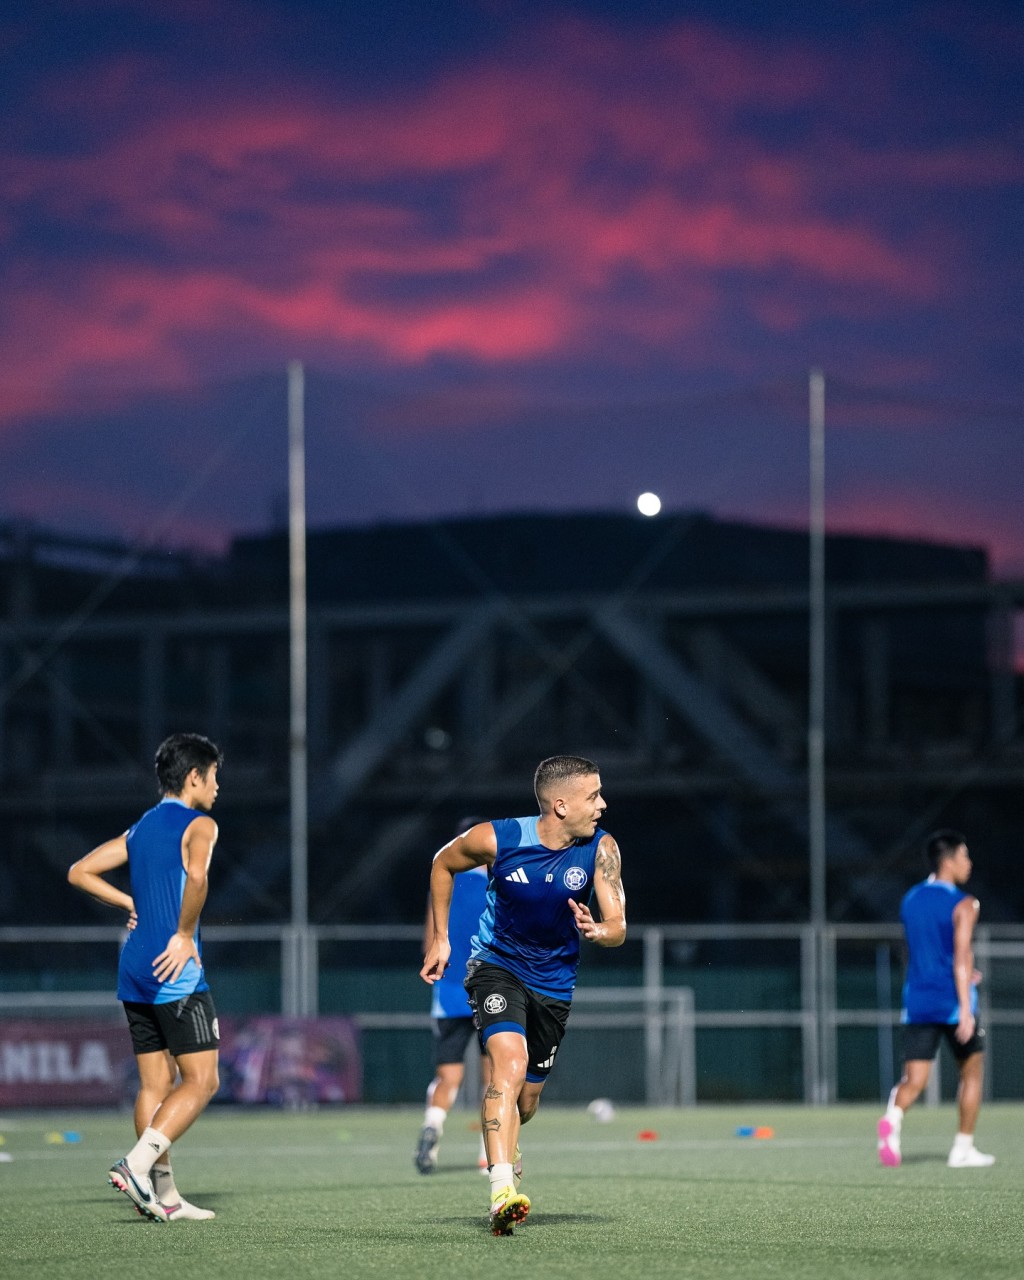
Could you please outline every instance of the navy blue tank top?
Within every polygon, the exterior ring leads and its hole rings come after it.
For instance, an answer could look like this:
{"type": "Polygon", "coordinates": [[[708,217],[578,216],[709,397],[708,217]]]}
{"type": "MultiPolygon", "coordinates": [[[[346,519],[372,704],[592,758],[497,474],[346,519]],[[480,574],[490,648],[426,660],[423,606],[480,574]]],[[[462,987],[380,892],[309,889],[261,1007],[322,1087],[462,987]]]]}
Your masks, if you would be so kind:
{"type": "Polygon", "coordinates": [[[537,832],[537,816],[492,821],[498,848],[488,888],[488,899],[471,957],[500,966],[516,975],[529,989],[563,1000],[571,999],[579,963],[580,937],[568,900],[587,903],[592,893],[597,846],[606,833],[599,827],[591,839],[580,839],[561,851],[549,849],[540,842],[537,832]]]}
{"type": "MultiPolygon", "coordinates": [[[[120,956],[118,990],[119,1000],[155,1004],[174,1002],[194,993],[208,990],[203,968],[190,959],[175,983],[160,982],[153,975],[153,961],[165,948],[178,927],[186,876],[181,853],[182,839],[187,827],[203,813],[174,799],[166,798],[142,816],[127,834],[131,891],[138,919],[137,927],[129,934],[120,956]]],[[[201,955],[200,931],[197,924],[194,937],[201,955]]]]}
{"type": "MultiPolygon", "coordinates": [[[[959,1020],[959,1003],[953,969],[954,943],[953,911],[969,895],[955,885],[930,877],[907,892],[902,901],[900,913],[909,952],[909,961],[903,992],[903,1008],[901,1020],[905,1023],[935,1023],[956,1024],[959,1020]]],[[[972,985],[971,998],[972,1013],[977,1011],[977,991],[972,985]]]]}

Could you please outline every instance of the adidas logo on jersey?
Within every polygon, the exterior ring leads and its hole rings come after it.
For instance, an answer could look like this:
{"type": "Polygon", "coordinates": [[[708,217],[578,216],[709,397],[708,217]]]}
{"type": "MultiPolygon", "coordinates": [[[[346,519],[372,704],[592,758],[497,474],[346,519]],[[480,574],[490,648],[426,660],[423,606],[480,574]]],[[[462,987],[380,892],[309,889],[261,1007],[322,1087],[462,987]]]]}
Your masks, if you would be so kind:
{"type": "Polygon", "coordinates": [[[506,880],[528,885],[529,881],[523,868],[519,867],[512,873],[505,876],[506,880]]]}

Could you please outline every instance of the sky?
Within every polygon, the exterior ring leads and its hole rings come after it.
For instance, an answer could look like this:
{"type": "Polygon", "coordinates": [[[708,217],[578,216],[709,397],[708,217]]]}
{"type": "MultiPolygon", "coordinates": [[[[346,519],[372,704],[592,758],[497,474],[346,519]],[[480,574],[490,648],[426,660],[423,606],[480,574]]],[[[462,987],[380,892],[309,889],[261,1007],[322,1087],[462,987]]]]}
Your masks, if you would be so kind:
{"type": "Polygon", "coordinates": [[[826,375],[828,526],[985,545],[998,575],[1024,574],[1022,291],[1024,283],[1024,12],[1016,0],[817,3],[454,0],[317,3],[312,0],[29,0],[0,15],[0,517],[87,536],[210,549],[281,522],[286,486],[286,365],[299,359],[307,372],[308,513],[313,526],[536,510],[630,510],[640,490],[656,490],[667,508],[796,527],[807,524],[807,375],[815,367],[826,375]]]}

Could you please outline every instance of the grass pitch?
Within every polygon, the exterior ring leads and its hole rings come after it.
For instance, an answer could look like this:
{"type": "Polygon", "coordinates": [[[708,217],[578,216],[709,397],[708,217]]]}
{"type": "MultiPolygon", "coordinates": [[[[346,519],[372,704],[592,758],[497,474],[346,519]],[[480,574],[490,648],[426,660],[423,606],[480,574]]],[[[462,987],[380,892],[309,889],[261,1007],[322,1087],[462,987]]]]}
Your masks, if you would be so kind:
{"type": "Polygon", "coordinates": [[[324,1277],[460,1280],[508,1267],[517,1280],[677,1277],[699,1280],[872,1280],[881,1275],[894,1280],[1020,1280],[1024,1271],[1024,1107],[990,1104],[982,1113],[978,1145],[998,1156],[992,1169],[954,1171],[944,1165],[956,1120],[952,1106],[914,1109],[904,1124],[905,1162],[899,1170],[884,1170],[876,1161],[874,1128],[879,1108],[702,1107],[692,1111],[620,1110],[609,1124],[596,1124],[585,1112],[544,1106],[524,1133],[525,1190],[534,1202],[530,1219],[509,1238],[491,1238],[485,1223],[489,1186],[476,1167],[478,1137],[471,1114],[459,1110],[449,1117],[438,1172],[423,1178],[412,1166],[419,1111],[352,1109],[299,1113],[213,1109],[175,1149],[175,1174],[186,1197],[218,1214],[211,1223],[150,1224],[137,1217],[129,1202],[106,1185],[106,1170],[129,1146],[130,1118],[110,1113],[16,1113],[0,1117],[1,1151],[12,1158],[0,1163],[0,1272],[4,1277],[97,1278],[123,1273],[218,1280],[324,1277]],[[740,1126],[771,1126],[771,1139],[735,1136],[740,1126]],[[57,1143],[52,1138],[69,1131],[81,1140],[57,1143]]]}

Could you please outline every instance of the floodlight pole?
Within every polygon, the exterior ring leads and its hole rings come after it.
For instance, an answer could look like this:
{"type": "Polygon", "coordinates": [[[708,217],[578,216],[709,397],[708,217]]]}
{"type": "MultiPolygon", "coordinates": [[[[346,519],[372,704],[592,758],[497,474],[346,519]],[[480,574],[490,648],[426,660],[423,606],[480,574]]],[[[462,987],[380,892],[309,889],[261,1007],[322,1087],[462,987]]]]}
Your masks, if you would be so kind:
{"type": "Polygon", "coordinates": [[[291,361],[288,367],[288,416],[290,664],[290,721],[289,744],[290,788],[291,917],[290,954],[284,965],[286,975],[283,984],[283,1012],[290,1016],[309,1016],[316,1012],[316,966],[309,939],[308,900],[308,786],[306,576],[304,369],[300,361],[291,361]]]}
{"type": "Polygon", "coordinates": [[[807,748],[808,760],[808,805],[810,917],[818,960],[816,966],[818,1040],[820,1066],[814,1101],[822,1105],[828,1101],[829,1088],[826,1064],[830,1058],[825,1041],[827,1031],[825,978],[826,974],[824,929],[827,923],[827,875],[825,743],[826,625],[825,578],[825,382],[822,370],[812,369],[809,376],[809,451],[810,475],[809,552],[809,701],[807,748]]]}
{"type": "Polygon", "coordinates": [[[824,426],[825,385],[822,371],[812,369],[809,380],[810,479],[810,531],[809,698],[808,737],[810,868],[810,922],[817,927],[824,926],[827,917],[826,894],[825,785],[824,755],[825,741],[825,559],[824,426]]]}

